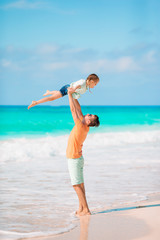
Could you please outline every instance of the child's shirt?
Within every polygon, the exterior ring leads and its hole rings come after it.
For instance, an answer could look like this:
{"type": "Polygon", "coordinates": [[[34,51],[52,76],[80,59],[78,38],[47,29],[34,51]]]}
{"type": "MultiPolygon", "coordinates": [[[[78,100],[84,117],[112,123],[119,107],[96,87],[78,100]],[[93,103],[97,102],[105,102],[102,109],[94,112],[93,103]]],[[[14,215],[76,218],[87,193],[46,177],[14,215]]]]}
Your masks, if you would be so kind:
{"type": "Polygon", "coordinates": [[[79,85],[82,87],[77,89],[76,90],[72,95],[74,99],[78,99],[81,95],[82,94],[84,94],[88,89],[88,87],[86,85],[86,80],[82,79],[78,80],[80,81],[72,82],[70,85],[71,89],[73,86],[74,88],[79,85]]]}

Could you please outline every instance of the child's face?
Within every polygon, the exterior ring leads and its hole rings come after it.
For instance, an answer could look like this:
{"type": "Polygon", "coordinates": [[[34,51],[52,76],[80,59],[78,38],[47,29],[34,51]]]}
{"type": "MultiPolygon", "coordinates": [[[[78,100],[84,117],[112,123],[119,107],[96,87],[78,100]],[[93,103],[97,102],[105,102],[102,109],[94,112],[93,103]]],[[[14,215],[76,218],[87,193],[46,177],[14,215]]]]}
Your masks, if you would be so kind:
{"type": "Polygon", "coordinates": [[[98,83],[100,81],[96,81],[90,80],[89,82],[89,86],[90,88],[94,88],[98,83]]]}

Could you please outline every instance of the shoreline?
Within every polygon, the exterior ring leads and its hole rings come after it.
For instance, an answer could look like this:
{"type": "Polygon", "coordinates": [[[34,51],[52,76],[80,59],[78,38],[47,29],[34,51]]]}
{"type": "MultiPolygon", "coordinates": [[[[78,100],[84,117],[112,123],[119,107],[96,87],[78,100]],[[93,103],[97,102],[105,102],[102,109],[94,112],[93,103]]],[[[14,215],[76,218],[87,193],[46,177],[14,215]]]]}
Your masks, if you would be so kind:
{"type": "Polygon", "coordinates": [[[128,240],[132,239],[139,240],[149,240],[153,239],[155,240],[159,240],[160,232],[159,226],[160,220],[160,193],[154,193],[149,195],[147,200],[136,202],[123,204],[119,206],[95,212],[91,215],[85,216],[78,218],[72,223],[76,223],[77,226],[70,230],[64,233],[60,233],[60,234],[41,237],[25,238],[20,239],[51,240],[94,240],[98,239],[103,240],[109,239],[110,240],[128,240]]]}

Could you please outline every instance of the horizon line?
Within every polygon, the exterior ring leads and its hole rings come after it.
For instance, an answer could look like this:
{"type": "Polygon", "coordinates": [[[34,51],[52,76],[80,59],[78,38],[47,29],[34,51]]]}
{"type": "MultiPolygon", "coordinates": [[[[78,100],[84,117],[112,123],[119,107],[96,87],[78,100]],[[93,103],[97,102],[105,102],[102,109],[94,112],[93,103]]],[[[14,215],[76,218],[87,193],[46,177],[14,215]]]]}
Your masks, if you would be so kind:
{"type": "MultiPolygon", "coordinates": [[[[86,106],[93,107],[91,106],[96,107],[96,106],[99,107],[160,107],[160,105],[83,105],[83,104],[80,106],[86,106]]],[[[41,105],[39,106],[35,106],[39,108],[40,106],[40,108],[43,107],[69,107],[69,105],[53,105],[55,106],[51,105],[41,105]]],[[[17,105],[13,105],[3,104],[5,105],[0,105],[0,107],[8,107],[6,106],[11,107],[17,106],[22,107],[28,107],[28,105],[19,105],[15,104],[17,105]]]]}

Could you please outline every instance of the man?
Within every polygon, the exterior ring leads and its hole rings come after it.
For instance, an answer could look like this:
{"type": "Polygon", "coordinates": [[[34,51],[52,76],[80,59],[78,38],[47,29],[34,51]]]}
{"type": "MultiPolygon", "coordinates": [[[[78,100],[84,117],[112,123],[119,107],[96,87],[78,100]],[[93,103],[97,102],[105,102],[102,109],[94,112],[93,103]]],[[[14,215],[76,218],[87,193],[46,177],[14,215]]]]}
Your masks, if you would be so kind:
{"type": "Polygon", "coordinates": [[[72,94],[75,91],[71,88],[68,88],[68,93],[70,108],[75,125],[71,132],[68,140],[68,144],[67,148],[66,155],[68,159],[68,167],[71,179],[71,182],[77,194],[79,201],[79,210],[75,212],[77,216],[89,215],[91,214],[89,209],[88,206],[85,194],[84,182],[83,175],[83,170],[84,160],[82,154],[82,149],[83,143],[87,136],[89,129],[89,127],[98,126],[99,126],[99,119],[97,115],[88,114],[84,116],[83,116],[79,102],[75,99],[73,99],[72,94]]]}

